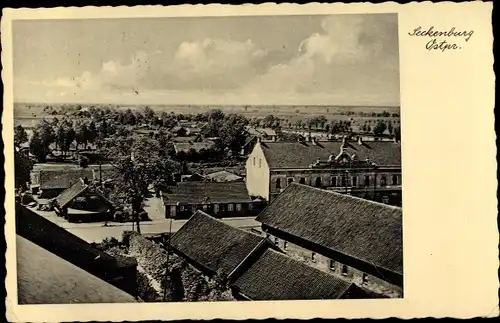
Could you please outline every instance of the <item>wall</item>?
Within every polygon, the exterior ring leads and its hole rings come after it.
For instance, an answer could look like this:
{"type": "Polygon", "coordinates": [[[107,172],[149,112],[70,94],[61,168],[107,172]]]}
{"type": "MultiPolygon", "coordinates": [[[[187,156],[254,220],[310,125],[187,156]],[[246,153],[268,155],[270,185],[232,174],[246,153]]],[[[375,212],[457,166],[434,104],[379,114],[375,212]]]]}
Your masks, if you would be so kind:
{"type": "Polygon", "coordinates": [[[269,168],[261,147],[261,145],[258,141],[248,158],[246,164],[246,185],[248,192],[250,196],[261,197],[265,199],[265,200],[269,200],[269,181],[270,175],[269,168]],[[259,159],[261,163],[259,168],[259,159]],[[254,158],[255,160],[255,166],[254,163],[254,158]]]}
{"type": "MultiPolygon", "coordinates": [[[[302,178],[305,180],[303,184],[316,187],[316,178],[320,178],[320,188],[328,188],[340,193],[345,193],[347,183],[347,192],[357,196],[382,201],[382,196],[386,195],[390,196],[392,192],[401,192],[401,169],[375,171],[368,169],[349,169],[349,173],[346,178],[345,169],[314,169],[304,168],[306,169],[274,170],[270,171],[270,194],[273,198],[289,185],[289,179],[296,183],[300,183],[302,178]],[[397,176],[397,185],[393,185],[392,178],[393,175],[397,176]],[[381,185],[382,176],[386,176],[386,186],[381,185]],[[365,186],[365,176],[369,176],[369,183],[365,186]],[[375,198],[375,192],[380,192],[379,198],[375,198]],[[356,185],[353,185],[353,177],[357,178],[356,185]],[[332,183],[332,177],[336,178],[335,183],[332,183]],[[280,188],[277,187],[277,182],[279,178],[280,188]],[[344,176],[346,180],[344,184],[342,180],[344,176]],[[383,195],[387,191],[389,192],[383,195]]],[[[397,205],[400,200],[400,198],[393,198],[391,204],[397,205]]]]}
{"type": "Polygon", "coordinates": [[[245,217],[256,216],[263,209],[264,205],[262,202],[250,202],[248,203],[220,203],[197,205],[168,205],[164,206],[165,212],[165,217],[168,218],[173,217],[179,219],[187,219],[193,215],[196,210],[201,210],[208,214],[218,218],[231,217],[245,217]],[[237,208],[237,204],[238,204],[242,207],[237,208]],[[230,205],[232,205],[232,210],[230,210],[230,205]]]}
{"type": "Polygon", "coordinates": [[[327,272],[348,280],[371,291],[393,298],[398,298],[402,297],[402,289],[379,278],[371,275],[366,274],[367,281],[363,283],[364,272],[360,270],[334,259],[334,267],[330,269],[330,258],[315,252],[314,261],[312,257],[313,252],[287,240],[286,247],[285,246],[285,240],[278,238],[278,242],[276,245],[275,240],[276,236],[269,234],[268,237],[273,244],[281,250],[291,257],[307,264],[322,271],[327,272]],[[347,270],[347,274],[343,274],[343,265],[346,265],[347,270]]]}

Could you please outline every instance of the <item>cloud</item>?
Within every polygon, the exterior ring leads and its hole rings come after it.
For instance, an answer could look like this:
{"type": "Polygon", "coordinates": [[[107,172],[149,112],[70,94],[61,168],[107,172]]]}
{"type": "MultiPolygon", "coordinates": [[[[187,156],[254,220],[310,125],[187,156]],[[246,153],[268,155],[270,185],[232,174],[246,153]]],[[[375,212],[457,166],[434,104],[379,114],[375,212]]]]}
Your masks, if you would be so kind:
{"type": "Polygon", "coordinates": [[[136,98],[138,93],[150,97],[157,97],[164,101],[171,97],[179,98],[192,96],[210,98],[225,97],[250,101],[262,98],[275,102],[297,99],[315,101],[318,97],[326,103],[337,104],[352,101],[377,101],[377,97],[396,104],[399,100],[399,82],[397,17],[393,15],[337,15],[324,18],[321,25],[322,30],[304,39],[294,53],[261,48],[250,39],[242,41],[206,37],[195,41],[181,42],[177,47],[151,52],[138,51],[125,60],[107,60],[95,71],[88,70],[73,77],[44,81],[43,85],[59,95],[86,97],[125,97],[129,94],[136,98]]]}
{"type": "Polygon", "coordinates": [[[395,101],[399,98],[399,77],[397,35],[397,25],[394,18],[385,16],[375,15],[370,17],[360,16],[342,15],[325,18],[322,23],[322,32],[313,34],[309,37],[303,40],[298,49],[296,56],[287,62],[272,67],[263,75],[257,78],[247,86],[246,90],[255,93],[269,92],[296,93],[329,93],[372,97],[378,91],[390,92],[395,101]]]}

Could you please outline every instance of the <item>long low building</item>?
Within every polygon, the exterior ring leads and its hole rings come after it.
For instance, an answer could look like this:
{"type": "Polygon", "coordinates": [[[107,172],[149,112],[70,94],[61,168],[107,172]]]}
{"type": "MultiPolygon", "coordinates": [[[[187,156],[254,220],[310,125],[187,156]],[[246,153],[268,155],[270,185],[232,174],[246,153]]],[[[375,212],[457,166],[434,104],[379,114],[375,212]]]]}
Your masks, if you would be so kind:
{"type": "Polygon", "coordinates": [[[255,216],[262,210],[263,202],[258,199],[252,199],[249,195],[244,182],[179,182],[162,192],[162,196],[166,218],[188,218],[197,210],[201,210],[216,217],[230,217],[255,216]]]}
{"type": "Polygon", "coordinates": [[[285,253],[321,270],[343,277],[377,293],[391,297],[402,297],[403,277],[402,221],[402,209],[397,207],[299,184],[291,184],[255,218],[261,223],[264,234],[279,248],[285,253]]]}

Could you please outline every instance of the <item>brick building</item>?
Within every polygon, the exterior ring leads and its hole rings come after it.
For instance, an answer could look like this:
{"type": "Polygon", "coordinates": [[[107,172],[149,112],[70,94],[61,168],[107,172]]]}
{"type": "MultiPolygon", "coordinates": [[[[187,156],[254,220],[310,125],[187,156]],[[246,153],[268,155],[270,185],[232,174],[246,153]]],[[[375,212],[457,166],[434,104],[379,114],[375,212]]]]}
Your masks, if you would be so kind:
{"type": "Polygon", "coordinates": [[[329,272],[349,280],[374,292],[389,297],[401,297],[403,284],[402,237],[402,213],[401,208],[295,183],[290,185],[271,203],[259,215],[256,220],[262,223],[262,230],[271,241],[286,254],[324,271],[329,272]]]}
{"type": "Polygon", "coordinates": [[[394,205],[401,205],[401,146],[399,142],[389,142],[375,141],[371,142],[340,140],[342,141],[317,141],[313,138],[308,141],[286,142],[282,141],[274,142],[266,142],[260,141],[256,143],[246,162],[246,182],[249,193],[253,196],[258,196],[270,201],[290,184],[294,182],[374,200],[394,205]]]}
{"type": "Polygon", "coordinates": [[[201,210],[216,217],[256,216],[263,208],[263,202],[258,199],[252,199],[249,195],[244,182],[203,182],[194,181],[190,182],[179,182],[162,192],[163,205],[164,205],[166,218],[188,218],[197,210],[201,210]]]}

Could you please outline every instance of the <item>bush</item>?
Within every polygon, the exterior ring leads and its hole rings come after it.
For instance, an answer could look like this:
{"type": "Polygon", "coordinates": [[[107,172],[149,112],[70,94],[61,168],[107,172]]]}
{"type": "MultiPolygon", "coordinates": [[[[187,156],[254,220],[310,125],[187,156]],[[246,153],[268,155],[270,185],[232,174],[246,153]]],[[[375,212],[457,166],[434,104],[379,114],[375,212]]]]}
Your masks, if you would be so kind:
{"type": "Polygon", "coordinates": [[[147,275],[139,271],[137,273],[137,288],[138,296],[145,302],[156,302],[161,300],[161,298],[157,291],[153,288],[147,275]]]}

